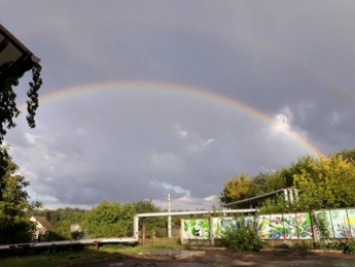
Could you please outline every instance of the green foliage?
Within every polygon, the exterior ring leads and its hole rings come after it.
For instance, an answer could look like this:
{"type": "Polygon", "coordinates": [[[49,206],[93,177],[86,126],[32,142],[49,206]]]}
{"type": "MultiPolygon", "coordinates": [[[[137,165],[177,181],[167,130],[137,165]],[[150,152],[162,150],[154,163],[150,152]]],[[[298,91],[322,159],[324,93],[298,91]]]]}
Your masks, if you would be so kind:
{"type": "Polygon", "coordinates": [[[344,244],[343,251],[344,254],[348,254],[355,255],[355,241],[353,240],[349,240],[344,244]]]}
{"type": "Polygon", "coordinates": [[[330,230],[329,232],[329,227],[327,219],[324,213],[322,213],[317,216],[317,226],[321,243],[322,246],[322,243],[328,243],[331,237],[330,230]]]}
{"type": "Polygon", "coordinates": [[[243,252],[249,252],[260,251],[263,246],[262,242],[259,236],[258,237],[258,232],[252,224],[245,225],[243,222],[240,227],[241,228],[235,227],[228,227],[223,236],[222,243],[229,249],[234,251],[243,252]]]}
{"type": "MultiPolygon", "coordinates": [[[[4,137],[6,133],[6,128],[10,129],[16,126],[13,120],[20,112],[17,108],[16,101],[16,94],[13,89],[13,87],[17,86],[21,77],[22,77],[25,72],[20,63],[11,63],[13,62],[0,65],[0,145],[2,144],[4,137]]],[[[27,93],[29,99],[27,102],[27,108],[28,114],[27,119],[28,123],[31,128],[35,127],[35,122],[34,118],[38,107],[38,91],[42,84],[42,80],[40,76],[41,66],[36,63],[32,68],[32,82],[30,82],[30,88],[27,93]]]]}
{"type": "MultiPolygon", "coordinates": [[[[149,234],[153,231],[154,231],[157,237],[166,237],[167,235],[167,218],[159,217],[154,217],[146,220],[146,230],[149,234]]],[[[140,213],[144,213],[161,212],[161,209],[157,207],[153,204],[151,200],[146,200],[148,201],[137,201],[132,203],[132,207],[134,210],[134,214],[140,213]]],[[[140,219],[139,224],[140,230],[142,227],[142,219],[141,221],[140,219]]],[[[174,221],[172,221],[172,225],[174,226],[174,221]]]]}
{"type": "Polygon", "coordinates": [[[89,211],[86,216],[84,227],[89,235],[93,237],[118,237],[127,236],[131,229],[131,221],[133,217],[134,213],[132,207],[128,205],[124,205],[118,202],[110,202],[104,201],[89,211]]]}
{"type": "MultiPolygon", "coordinates": [[[[285,171],[283,170],[277,170],[277,171],[266,173],[263,174],[264,178],[264,182],[260,190],[262,193],[266,193],[280,189],[288,187],[286,182],[285,171]]],[[[256,178],[255,177],[253,181],[257,182],[256,178]]]]}
{"type": "MultiPolygon", "coordinates": [[[[117,202],[112,202],[104,201],[89,211],[87,213],[85,217],[84,226],[86,233],[93,237],[119,237],[130,236],[134,233],[132,231],[133,229],[132,220],[135,214],[139,213],[154,212],[161,211],[153,205],[151,201],[140,201],[132,203],[124,204],[117,202]]],[[[149,232],[154,229],[159,228],[165,228],[166,222],[161,218],[149,218],[147,221],[147,231],[149,232]]]]}
{"type": "Polygon", "coordinates": [[[75,231],[71,232],[71,239],[74,240],[78,240],[83,238],[84,234],[82,231],[75,231]]]}
{"type": "MultiPolygon", "coordinates": [[[[50,232],[47,239],[50,240],[66,240],[93,237],[116,237],[133,236],[133,226],[132,222],[134,215],[138,213],[159,212],[160,210],[150,201],[140,201],[124,204],[117,202],[111,202],[105,201],[101,203],[89,210],[85,210],[68,208],[53,210],[45,210],[37,211],[35,215],[40,215],[46,217],[49,222],[54,226],[54,230],[50,232]],[[71,232],[71,225],[78,224],[82,230],[71,232]]],[[[166,236],[166,218],[150,218],[146,220],[147,234],[154,230],[157,237],[162,236],[166,236]],[[163,228],[163,232],[159,231],[163,228]]],[[[142,227],[142,220],[140,220],[140,227],[142,227]]]]}
{"type": "Polygon", "coordinates": [[[341,155],[336,155],[329,158],[321,157],[310,162],[307,164],[306,168],[302,169],[300,174],[294,175],[295,185],[300,191],[300,206],[304,209],[312,210],[317,209],[331,208],[348,207],[355,206],[355,192],[353,189],[355,185],[355,165],[350,163],[346,160],[343,159],[341,155]]]}
{"type": "Polygon", "coordinates": [[[276,197],[271,199],[271,198],[265,200],[259,208],[258,212],[261,214],[270,214],[281,213],[285,213],[292,210],[294,208],[289,204],[291,203],[286,202],[284,197],[280,195],[276,197]]]}
{"type": "Polygon", "coordinates": [[[23,189],[29,185],[29,182],[25,180],[23,176],[15,174],[18,169],[17,165],[13,163],[11,157],[9,156],[4,148],[0,148],[3,151],[2,155],[6,155],[3,164],[3,174],[0,178],[0,244],[8,243],[29,242],[32,237],[32,230],[34,229],[34,225],[29,220],[30,216],[34,209],[42,205],[38,202],[32,203],[28,202],[29,194],[23,189]]]}
{"type": "MultiPolygon", "coordinates": [[[[224,187],[223,191],[220,195],[220,201],[223,203],[228,203],[236,201],[245,199],[253,196],[257,193],[257,189],[255,186],[246,174],[242,174],[239,176],[235,175],[230,179],[226,181],[224,187]]],[[[246,203],[247,204],[239,205],[238,207],[249,207],[250,204],[246,203]]]]}
{"type": "Polygon", "coordinates": [[[350,163],[355,164],[355,149],[348,150],[346,149],[344,150],[343,150],[339,152],[334,154],[333,156],[337,156],[338,155],[342,156],[343,159],[350,163]]]}
{"type": "Polygon", "coordinates": [[[287,188],[295,186],[295,176],[298,175],[302,174],[302,173],[311,171],[310,164],[316,159],[310,156],[304,156],[299,158],[296,162],[291,163],[289,167],[282,168],[281,170],[282,176],[283,176],[285,181],[285,186],[283,187],[287,188]]]}
{"type": "MultiPolygon", "coordinates": [[[[345,150],[327,157],[321,156],[317,158],[309,156],[305,156],[300,158],[289,166],[273,172],[259,174],[250,180],[246,175],[236,176],[225,182],[223,191],[220,195],[221,202],[228,203],[241,200],[271,192],[280,189],[291,187],[298,190],[300,196],[291,203],[286,203],[279,197],[272,196],[265,200],[261,199],[253,201],[252,206],[265,213],[271,213],[287,211],[299,211],[329,208],[336,208],[351,207],[355,206],[355,192],[353,189],[355,186],[355,150],[345,150]]],[[[242,205],[238,205],[238,208],[245,208],[249,207],[250,203],[246,203],[242,205]]]]}
{"type": "Polygon", "coordinates": [[[82,209],[74,208],[63,208],[55,210],[47,210],[36,211],[36,215],[40,215],[46,217],[47,220],[54,226],[54,230],[50,233],[47,239],[50,240],[65,240],[76,239],[80,236],[84,234],[84,233],[72,234],[71,231],[71,225],[78,224],[82,227],[85,217],[87,211],[82,209]]]}

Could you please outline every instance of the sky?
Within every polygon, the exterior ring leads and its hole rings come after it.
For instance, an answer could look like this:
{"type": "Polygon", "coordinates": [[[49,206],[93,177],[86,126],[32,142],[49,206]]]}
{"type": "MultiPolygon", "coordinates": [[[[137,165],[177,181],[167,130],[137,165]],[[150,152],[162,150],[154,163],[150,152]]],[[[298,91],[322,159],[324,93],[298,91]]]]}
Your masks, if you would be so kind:
{"type": "Polygon", "coordinates": [[[31,73],[26,74],[16,88],[17,102],[23,111],[16,121],[17,127],[8,132],[6,139],[11,155],[20,168],[20,172],[31,184],[28,189],[32,199],[41,200],[46,208],[71,207],[88,208],[105,200],[126,203],[142,200],[150,200],[163,209],[167,209],[167,193],[171,194],[171,208],[176,210],[210,209],[218,204],[218,198],[227,179],[245,173],[252,177],[262,172],[271,172],[289,165],[304,155],[319,156],[354,148],[355,80],[355,1],[301,0],[295,1],[273,0],[266,1],[154,0],[149,1],[83,0],[42,1],[1,0],[0,5],[1,23],[36,55],[41,59],[43,85],[40,91],[40,106],[37,113],[35,129],[30,129],[25,122],[25,100],[31,73]]]}

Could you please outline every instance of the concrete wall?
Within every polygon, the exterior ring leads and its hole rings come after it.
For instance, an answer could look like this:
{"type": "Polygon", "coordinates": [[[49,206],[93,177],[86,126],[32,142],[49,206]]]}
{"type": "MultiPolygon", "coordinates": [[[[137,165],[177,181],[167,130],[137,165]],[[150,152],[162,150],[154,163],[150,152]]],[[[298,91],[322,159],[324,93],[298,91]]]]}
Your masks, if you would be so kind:
{"type": "Polygon", "coordinates": [[[314,233],[313,229],[317,229],[317,223],[322,219],[326,224],[330,233],[331,238],[338,239],[350,238],[355,237],[355,208],[344,209],[322,210],[312,212],[315,215],[305,212],[281,214],[275,214],[251,216],[227,217],[212,217],[209,219],[183,219],[181,222],[181,239],[183,243],[190,243],[194,240],[205,240],[212,243],[214,239],[221,239],[224,231],[229,227],[233,226],[240,228],[242,224],[252,224],[256,226],[260,237],[265,240],[294,240],[305,240],[306,242],[317,239],[318,233],[314,233]]]}

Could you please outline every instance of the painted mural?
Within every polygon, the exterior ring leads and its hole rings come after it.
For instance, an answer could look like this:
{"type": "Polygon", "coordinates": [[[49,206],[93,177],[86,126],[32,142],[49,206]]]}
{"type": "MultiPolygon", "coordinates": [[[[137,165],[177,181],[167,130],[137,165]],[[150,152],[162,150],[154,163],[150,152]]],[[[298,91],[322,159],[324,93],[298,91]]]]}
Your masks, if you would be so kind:
{"type": "Polygon", "coordinates": [[[210,233],[210,224],[209,219],[191,219],[187,220],[183,219],[181,221],[181,230],[182,228],[181,234],[181,238],[184,239],[209,239],[210,233]]]}
{"type": "Polygon", "coordinates": [[[324,210],[315,212],[317,220],[323,219],[326,222],[331,238],[350,238],[354,237],[355,229],[355,209],[337,209],[335,210],[324,210]]]}
{"type": "Polygon", "coordinates": [[[212,229],[214,238],[222,238],[225,231],[230,227],[235,227],[239,229],[243,224],[247,225],[251,223],[253,224],[255,220],[253,216],[244,216],[239,218],[227,217],[213,218],[213,220],[212,229]]]}
{"type": "MultiPolygon", "coordinates": [[[[308,213],[291,213],[287,214],[277,214],[253,216],[236,217],[218,217],[212,218],[212,236],[217,239],[223,237],[223,233],[230,227],[235,227],[239,228],[243,225],[251,224],[256,225],[259,235],[262,239],[312,239],[313,235],[311,215],[308,213]]],[[[350,238],[355,237],[355,208],[341,209],[315,211],[316,225],[319,220],[323,218],[327,225],[331,238],[350,238]]],[[[210,235],[210,219],[191,219],[182,221],[182,239],[209,239],[210,235]]]]}
{"type": "Polygon", "coordinates": [[[259,236],[264,239],[313,239],[313,234],[311,220],[311,216],[307,213],[299,213],[295,214],[283,214],[261,215],[258,218],[258,226],[259,236]]]}
{"type": "Polygon", "coordinates": [[[347,210],[348,212],[348,220],[350,231],[352,237],[355,237],[355,209],[349,209],[347,210]]]}

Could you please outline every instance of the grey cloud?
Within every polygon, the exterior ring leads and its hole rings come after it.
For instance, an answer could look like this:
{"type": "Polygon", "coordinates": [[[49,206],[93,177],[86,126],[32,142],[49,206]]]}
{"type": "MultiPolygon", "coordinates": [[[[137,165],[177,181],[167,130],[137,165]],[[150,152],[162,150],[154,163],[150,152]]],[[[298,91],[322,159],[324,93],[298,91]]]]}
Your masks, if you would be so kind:
{"type": "MultiPolygon", "coordinates": [[[[42,95],[65,88],[86,84],[128,80],[161,82],[201,88],[245,103],[271,116],[292,114],[291,127],[327,154],[353,146],[355,101],[353,69],[355,52],[353,30],[355,5],[349,1],[336,2],[323,0],[290,2],[280,1],[225,1],[214,3],[207,1],[131,1],[127,2],[107,1],[103,4],[92,1],[62,1],[51,4],[32,1],[10,1],[2,3],[3,24],[42,59],[44,84],[42,95]]],[[[33,183],[32,187],[41,194],[49,194],[68,204],[92,204],[104,199],[127,201],[145,198],[163,199],[166,184],[182,188],[187,192],[172,192],[177,200],[187,193],[185,205],[198,205],[197,201],[221,191],[225,180],[235,174],[246,172],[253,175],[263,170],[283,167],[309,151],[298,141],[285,133],[275,131],[270,124],[234,107],[204,97],[162,90],[122,90],[66,97],[39,106],[37,129],[27,129],[23,116],[18,119],[18,127],[10,131],[6,141],[12,145],[14,160],[29,173],[33,183]],[[24,136],[25,132],[39,137],[31,144],[24,136]]],[[[18,89],[19,99],[23,100],[27,85],[21,83],[18,89]]]]}

